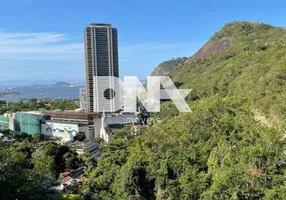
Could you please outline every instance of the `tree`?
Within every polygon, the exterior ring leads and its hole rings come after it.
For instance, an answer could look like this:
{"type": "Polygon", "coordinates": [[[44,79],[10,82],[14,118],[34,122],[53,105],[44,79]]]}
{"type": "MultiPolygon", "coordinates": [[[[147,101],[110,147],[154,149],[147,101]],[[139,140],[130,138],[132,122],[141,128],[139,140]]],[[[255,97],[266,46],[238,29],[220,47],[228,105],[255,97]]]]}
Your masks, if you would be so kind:
{"type": "Polygon", "coordinates": [[[2,133],[6,136],[10,136],[11,134],[11,130],[7,129],[3,130],[1,130],[1,134],[2,133]]]}
{"type": "Polygon", "coordinates": [[[83,141],[87,138],[86,137],[84,132],[80,132],[77,134],[76,135],[74,138],[74,140],[79,141],[83,141]]]}
{"type": "Polygon", "coordinates": [[[55,163],[55,168],[56,174],[60,173],[61,172],[67,168],[71,168],[73,169],[78,167],[81,163],[77,156],[76,152],[75,152],[67,146],[59,145],[55,143],[51,142],[48,142],[44,144],[41,150],[42,154],[46,156],[51,156],[55,163]]]}
{"type": "Polygon", "coordinates": [[[36,144],[41,142],[44,141],[45,137],[42,133],[37,133],[32,136],[33,143],[37,143],[36,144]]]}
{"type": "Polygon", "coordinates": [[[124,137],[122,132],[114,135],[114,140],[102,147],[100,158],[95,169],[87,170],[88,178],[83,191],[88,197],[97,196],[97,198],[122,199],[134,198],[139,199],[259,199],[267,197],[282,197],[286,192],[282,189],[286,183],[284,179],[286,167],[279,163],[285,162],[284,150],[286,142],[283,138],[284,133],[269,127],[264,126],[256,122],[246,102],[239,98],[223,98],[213,97],[197,103],[192,103],[193,112],[180,114],[175,118],[171,118],[165,122],[143,130],[141,135],[135,138],[124,137]]]}
{"type": "Polygon", "coordinates": [[[33,162],[34,166],[33,170],[34,178],[36,178],[42,181],[48,180],[52,180],[56,178],[57,174],[56,169],[56,164],[54,159],[53,158],[53,157],[45,155],[41,153],[37,153],[33,158],[33,162]]]}
{"type": "MultiPolygon", "coordinates": [[[[17,199],[28,199],[32,200],[45,199],[49,199],[49,191],[42,186],[39,181],[39,177],[34,176],[32,168],[31,161],[27,156],[26,148],[21,147],[19,146],[23,146],[27,145],[23,143],[19,143],[14,146],[8,145],[0,145],[0,188],[1,186],[0,195],[0,199],[10,200],[17,199]]],[[[40,173],[41,175],[44,173],[40,173]]]]}
{"type": "Polygon", "coordinates": [[[22,141],[24,142],[17,142],[12,145],[12,147],[15,151],[20,152],[26,155],[27,159],[31,159],[32,158],[32,154],[34,150],[32,144],[27,141],[22,141]]]}
{"type": "Polygon", "coordinates": [[[81,161],[78,157],[78,154],[76,152],[70,151],[72,152],[69,152],[65,154],[64,155],[63,157],[65,161],[65,167],[69,169],[75,169],[79,168],[82,162],[81,161]]]}

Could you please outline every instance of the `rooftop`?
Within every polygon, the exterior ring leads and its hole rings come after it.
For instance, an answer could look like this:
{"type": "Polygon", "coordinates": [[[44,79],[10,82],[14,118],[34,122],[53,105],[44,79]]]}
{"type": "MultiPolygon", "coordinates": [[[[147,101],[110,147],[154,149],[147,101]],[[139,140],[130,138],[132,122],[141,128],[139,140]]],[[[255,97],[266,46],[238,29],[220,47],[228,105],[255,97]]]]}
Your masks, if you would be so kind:
{"type": "Polygon", "coordinates": [[[45,111],[47,112],[42,112],[42,114],[48,115],[52,117],[67,118],[86,118],[95,117],[99,117],[102,115],[98,113],[84,112],[68,112],[62,111],[64,112],[59,112],[45,111]]]}
{"type": "Polygon", "coordinates": [[[91,22],[90,27],[111,27],[111,24],[103,23],[92,23],[91,22]]]}
{"type": "Polygon", "coordinates": [[[64,178],[60,180],[60,184],[66,184],[71,181],[74,180],[69,176],[65,177],[64,178]]]}
{"type": "Polygon", "coordinates": [[[68,171],[60,173],[60,176],[65,177],[71,174],[71,172],[68,171]]]}
{"type": "Polygon", "coordinates": [[[66,121],[52,120],[45,120],[45,122],[55,123],[64,124],[71,124],[81,126],[85,126],[87,125],[77,122],[72,122],[66,121]]]}
{"type": "Polygon", "coordinates": [[[85,149],[90,147],[96,145],[95,143],[80,141],[75,141],[72,143],[68,145],[70,146],[77,149],[85,149]]]}

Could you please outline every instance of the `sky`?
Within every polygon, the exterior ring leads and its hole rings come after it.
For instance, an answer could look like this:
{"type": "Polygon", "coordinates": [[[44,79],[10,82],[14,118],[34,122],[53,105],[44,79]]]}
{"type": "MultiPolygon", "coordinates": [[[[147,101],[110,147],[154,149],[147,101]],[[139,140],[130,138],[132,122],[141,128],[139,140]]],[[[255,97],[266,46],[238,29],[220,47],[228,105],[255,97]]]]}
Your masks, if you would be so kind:
{"type": "Polygon", "coordinates": [[[129,0],[0,0],[0,80],[49,80],[83,82],[85,78],[84,59],[83,29],[91,23],[110,23],[118,29],[119,47],[120,76],[137,76],[144,81],[159,63],[176,57],[191,56],[216,32],[220,30],[226,23],[239,20],[245,20],[265,23],[281,27],[286,27],[286,17],[285,12],[286,4],[285,0],[274,0],[270,1],[260,0],[242,0],[238,1],[220,0],[147,0],[141,1],[129,0]]]}

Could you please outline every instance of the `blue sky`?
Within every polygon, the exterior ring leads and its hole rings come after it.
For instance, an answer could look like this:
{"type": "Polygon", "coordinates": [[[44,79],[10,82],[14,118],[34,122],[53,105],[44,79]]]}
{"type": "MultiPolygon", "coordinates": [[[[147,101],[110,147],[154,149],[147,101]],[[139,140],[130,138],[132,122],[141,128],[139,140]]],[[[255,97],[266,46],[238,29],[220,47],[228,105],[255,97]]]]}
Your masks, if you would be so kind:
{"type": "Polygon", "coordinates": [[[250,1],[206,0],[195,1],[191,0],[147,0],[141,1],[125,0],[5,0],[0,0],[0,80],[84,80],[83,28],[90,23],[95,22],[111,23],[118,28],[119,38],[120,72],[121,76],[133,75],[145,79],[159,63],[174,57],[185,56],[190,56],[194,53],[217,31],[227,22],[239,20],[247,20],[267,23],[278,26],[286,26],[286,17],[285,12],[286,2],[281,0],[263,1],[254,0],[250,1]]]}

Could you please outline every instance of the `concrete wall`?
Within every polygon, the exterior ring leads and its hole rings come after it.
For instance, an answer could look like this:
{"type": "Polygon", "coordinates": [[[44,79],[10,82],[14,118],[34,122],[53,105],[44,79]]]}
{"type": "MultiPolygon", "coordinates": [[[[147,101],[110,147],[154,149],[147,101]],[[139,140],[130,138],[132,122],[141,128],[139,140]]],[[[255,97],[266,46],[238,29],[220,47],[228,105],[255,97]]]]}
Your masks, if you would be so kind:
{"type": "Polygon", "coordinates": [[[88,139],[94,138],[94,126],[92,125],[87,125],[85,126],[80,126],[79,128],[79,132],[84,132],[87,140],[88,139]]]}
{"type": "Polygon", "coordinates": [[[101,118],[95,118],[94,123],[94,138],[100,138],[100,133],[101,125],[102,121],[101,123],[101,118]]]}

